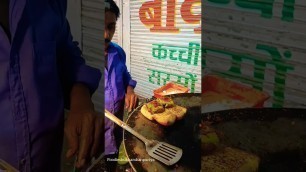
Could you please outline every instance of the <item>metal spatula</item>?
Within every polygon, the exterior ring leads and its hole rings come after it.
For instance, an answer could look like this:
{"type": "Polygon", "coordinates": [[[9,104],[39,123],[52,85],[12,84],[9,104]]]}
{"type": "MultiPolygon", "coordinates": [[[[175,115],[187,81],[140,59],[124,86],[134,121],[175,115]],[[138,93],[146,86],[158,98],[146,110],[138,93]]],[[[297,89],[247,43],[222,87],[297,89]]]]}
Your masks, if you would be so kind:
{"type": "Polygon", "coordinates": [[[169,166],[170,166],[178,162],[182,156],[183,151],[179,148],[174,146],[167,143],[161,142],[154,140],[149,140],[134,130],[125,123],[109,112],[110,111],[105,110],[105,116],[135,136],[145,143],[146,149],[146,150],[150,156],[169,166]]]}

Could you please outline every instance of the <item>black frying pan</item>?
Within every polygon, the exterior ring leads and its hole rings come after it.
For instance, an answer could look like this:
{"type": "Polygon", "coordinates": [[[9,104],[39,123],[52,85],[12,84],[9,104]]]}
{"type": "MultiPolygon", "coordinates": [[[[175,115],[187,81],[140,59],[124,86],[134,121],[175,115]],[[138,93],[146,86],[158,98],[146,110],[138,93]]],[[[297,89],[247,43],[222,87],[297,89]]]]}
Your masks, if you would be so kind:
{"type": "Polygon", "coordinates": [[[260,157],[259,171],[268,172],[280,171],[281,172],[293,172],[297,171],[301,172],[306,171],[306,109],[274,108],[263,108],[261,109],[250,109],[230,110],[201,114],[202,121],[212,122],[211,126],[216,129],[216,131],[223,135],[221,143],[231,147],[235,147],[255,154],[260,157]]]}
{"type": "Polygon", "coordinates": [[[176,121],[173,126],[164,127],[156,122],[148,120],[141,114],[140,110],[141,106],[138,107],[129,117],[126,122],[128,125],[146,137],[150,139],[156,139],[160,141],[163,141],[181,148],[183,149],[183,155],[180,161],[176,165],[170,166],[166,166],[159,162],[152,159],[148,155],[145,150],[144,144],[134,136],[127,132],[124,132],[124,142],[125,150],[127,155],[130,160],[130,164],[135,171],[155,171],[159,172],[166,171],[180,171],[187,172],[189,171],[196,172],[200,171],[201,165],[200,143],[198,137],[197,126],[200,120],[201,112],[200,102],[201,102],[201,94],[193,94],[183,94],[171,95],[175,103],[182,106],[187,107],[187,113],[185,117],[180,121],[176,121]]]}
{"type": "Polygon", "coordinates": [[[129,158],[136,160],[129,162],[135,171],[200,171],[200,144],[197,136],[198,132],[198,125],[201,121],[212,122],[211,126],[224,134],[223,144],[227,146],[234,147],[253,153],[259,156],[261,160],[260,162],[259,171],[306,171],[306,147],[305,143],[306,135],[306,128],[301,126],[306,119],[306,110],[302,109],[282,108],[283,109],[270,108],[229,110],[200,114],[200,108],[198,105],[194,106],[192,100],[198,99],[199,103],[200,94],[184,94],[172,96],[179,105],[187,105],[188,109],[188,114],[184,120],[177,123],[173,126],[169,127],[163,127],[156,123],[148,120],[142,116],[139,111],[140,107],[135,111],[131,115],[126,122],[135,129],[149,138],[165,141],[182,148],[184,152],[183,156],[177,167],[167,167],[157,162],[140,162],[138,158],[151,158],[144,154],[139,154],[139,150],[144,149],[143,143],[139,141],[133,136],[124,131],[124,143],[126,152],[129,158]],[[287,135],[272,138],[267,142],[282,142],[286,142],[286,140],[301,141],[300,145],[292,143],[289,150],[284,147],[274,150],[269,143],[270,150],[265,148],[258,150],[252,148],[252,143],[246,144],[245,140],[249,139],[261,140],[263,136],[278,134],[291,130],[296,131],[287,135]],[[261,129],[262,134],[257,132],[257,134],[245,132],[242,136],[240,131],[245,131],[253,127],[261,129]],[[278,126],[273,126],[278,122],[283,122],[287,120],[288,123],[278,126]],[[237,124],[238,130],[233,130],[233,125],[237,124]],[[140,149],[135,151],[136,146],[140,149]],[[243,129],[240,125],[245,125],[243,129]]]}

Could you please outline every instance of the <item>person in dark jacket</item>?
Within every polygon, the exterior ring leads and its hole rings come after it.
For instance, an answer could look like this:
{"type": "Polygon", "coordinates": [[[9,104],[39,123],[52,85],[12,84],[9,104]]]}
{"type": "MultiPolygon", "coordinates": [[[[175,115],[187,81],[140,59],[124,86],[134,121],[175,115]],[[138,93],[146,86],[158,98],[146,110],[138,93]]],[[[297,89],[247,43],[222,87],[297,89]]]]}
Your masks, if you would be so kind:
{"type": "MultiPolygon", "coordinates": [[[[123,120],[124,107],[130,111],[136,107],[138,99],[138,96],[135,94],[134,89],[137,83],[131,76],[127,69],[126,64],[126,56],[124,50],[120,46],[115,43],[111,42],[112,39],[115,32],[116,24],[118,18],[120,14],[119,8],[118,7],[113,0],[105,0],[105,31],[104,35],[105,39],[105,72],[105,108],[112,113],[116,115],[119,119],[123,120]]],[[[118,157],[118,150],[122,140],[122,129],[110,120],[105,117],[105,146],[106,164],[109,172],[115,171],[117,161],[110,160],[118,157]]]]}
{"type": "Polygon", "coordinates": [[[87,66],[76,43],[73,40],[66,16],[67,0],[0,0],[0,7],[0,127],[0,158],[22,172],[59,172],[61,165],[61,158],[64,130],[64,107],[70,108],[70,112],[67,118],[65,129],[69,144],[69,149],[67,153],[67,157],[77,156],[76,167],[83,167],[87,159],[93,156],[101,142],[102,118],[96,114],[91,100],[91,96],[97,88],[101,77],[101,72],[97,69],[87,66]]]}

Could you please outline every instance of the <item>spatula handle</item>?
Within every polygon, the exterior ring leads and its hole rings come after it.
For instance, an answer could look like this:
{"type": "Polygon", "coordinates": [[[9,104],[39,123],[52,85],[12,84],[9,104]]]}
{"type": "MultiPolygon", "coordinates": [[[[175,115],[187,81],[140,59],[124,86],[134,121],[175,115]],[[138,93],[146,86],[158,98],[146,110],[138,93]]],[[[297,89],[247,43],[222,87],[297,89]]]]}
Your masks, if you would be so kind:
{"type": "Polygon", "coordinates": [[[148,139],[147,139],[143,136],[134,130],[125,123],[118,118],[114,115],[108,111],[106,109],[105,111],[105,116],[110,119],[110,120],[114,122],[120,126],[124,129],[126,130],[144,142],[147,143],[149,142],[148,139]]]}

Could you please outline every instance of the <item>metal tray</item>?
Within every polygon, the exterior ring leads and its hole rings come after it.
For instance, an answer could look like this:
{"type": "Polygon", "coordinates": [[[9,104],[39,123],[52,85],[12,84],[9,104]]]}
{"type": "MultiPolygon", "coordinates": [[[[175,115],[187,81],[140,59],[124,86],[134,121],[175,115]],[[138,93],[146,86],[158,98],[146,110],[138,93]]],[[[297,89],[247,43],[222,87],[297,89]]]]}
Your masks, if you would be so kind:
{"type": "Polygon", "coordinates": [[[200,171],[201,165],[200,142],[198,138],[198,129],[197,127],[200,121],[201,111],[200,102],[201,104],[201,95],[193,93],[186,93],[182,94],[170,95],[176,104],[183,106],[187,108],[187,114],[183,119],[174,123],[174,125],[167,127],[162,126],[156,122],[149,120],[142,115],[140,111],[141,105],[131,113],[126,122],[128,125],[149,139],[155,139],[167,142],[183,149],[183,155],[180,161],[175,165],[169,167],[164,165],[156,160],[152,159],[146,152],[144,143],[139,140],[128,132],[124,131],[124,143],[125,151],[130,161],[129,162],[134,171],[158,171],[156,172],[171,171],[196,172],[200,171]]]}

